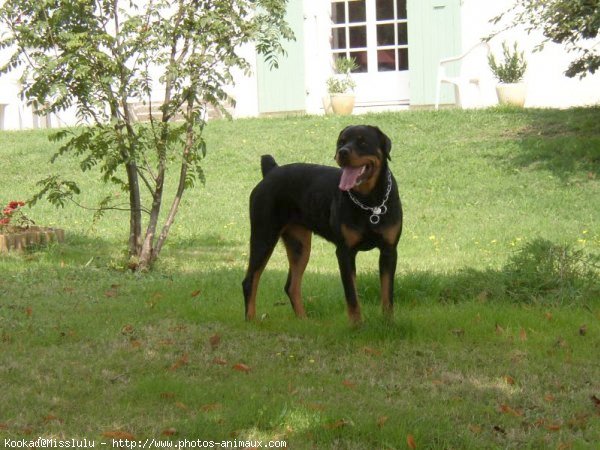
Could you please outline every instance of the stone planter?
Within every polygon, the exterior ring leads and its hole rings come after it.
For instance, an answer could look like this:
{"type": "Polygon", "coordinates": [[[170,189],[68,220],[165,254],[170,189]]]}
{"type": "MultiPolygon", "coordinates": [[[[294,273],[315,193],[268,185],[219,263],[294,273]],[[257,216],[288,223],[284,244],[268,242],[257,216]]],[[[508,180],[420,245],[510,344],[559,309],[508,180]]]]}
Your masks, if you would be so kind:
{"type": "Polygon", "coordinates": [[[332,109],[335,114],[342,115],[350,115],[353,109],[355,101],[355,96],[352,94],[331,94],[331,103],[332,109]]]}
{"type": "Polygon", "coordinates": [[[10,251],[22,251],[29,247],[46,245],[52,242],[62,243],[64,240],[64,230],[46,227],[33,226],[28,228],[5,231],[0,230],[0,253],[6,253],[10,251]]]}
{"type": "Polygon", "coordinates": [[[523,107],[525,102],[526,96],[526,87],[524,83],[501,83],[497,85],[496,89],[499,102],[502,105],[508,105],[520,107],[523,107]]]}

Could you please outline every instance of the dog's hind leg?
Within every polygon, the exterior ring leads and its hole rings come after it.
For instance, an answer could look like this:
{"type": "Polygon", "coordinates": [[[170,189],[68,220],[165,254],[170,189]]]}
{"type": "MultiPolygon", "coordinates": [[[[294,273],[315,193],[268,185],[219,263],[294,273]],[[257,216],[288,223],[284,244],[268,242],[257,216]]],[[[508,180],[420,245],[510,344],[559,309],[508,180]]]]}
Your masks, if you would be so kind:
{"type": "Polygon", "coordinates": [[[249,262],[245,278],[242,283],[245,305],[245,314],[246,320],[250,320],[254,319],[256,312],[256,298],[260,277],[277,243],[279,236],[278,232],[252,225],[249,262]]]}
{"type": "Polygon", "coordinates": [[[302,299],[301,288],[302,278],[310,257],[312,232],[304,227],[296,225],[290,225],[285,228],[282,234],[282,238],[285,245],[289,264],[289,268],[285,291],[290,299],[293,309],[297,317],[305,317],[306,315],[302,299]]]}

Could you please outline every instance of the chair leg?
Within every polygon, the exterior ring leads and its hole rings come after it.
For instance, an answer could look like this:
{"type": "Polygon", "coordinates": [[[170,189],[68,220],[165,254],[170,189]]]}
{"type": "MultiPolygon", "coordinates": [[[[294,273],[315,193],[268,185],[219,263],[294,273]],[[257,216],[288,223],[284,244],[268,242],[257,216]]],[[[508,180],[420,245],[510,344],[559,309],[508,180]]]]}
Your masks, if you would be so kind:
{"type": "Polygon", "coordinates": [[[441,81],[439,79],[437,83],[436,93],[435,106],[435,110],[438,110],[439,108],[440,96],[441,85],[441,81]]]}

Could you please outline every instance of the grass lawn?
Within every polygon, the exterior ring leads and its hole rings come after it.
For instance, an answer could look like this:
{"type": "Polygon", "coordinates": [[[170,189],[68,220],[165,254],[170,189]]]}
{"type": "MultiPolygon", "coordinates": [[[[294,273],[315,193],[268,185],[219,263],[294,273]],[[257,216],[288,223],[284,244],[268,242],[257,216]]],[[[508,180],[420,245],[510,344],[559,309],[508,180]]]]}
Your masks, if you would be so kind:
{"type": "MultiPolygon", "coordinates": [[[[211,122],[207,130],[206,185],[187,192],[161,259],[153,271],[142,276],[126,271],[127,213],[112,212],[93,226],[92,213],[71,205],[60,211],[42,201],[25,212],[39,224],[65,228],[67,243],[35,251],[0,256],[0,448],[20,439],[87,439],[99,448],[117,447],[119,437],[131,444],[175,445],[182,440],[227,441],[284,441],[290,449],[365,449],[598,448],[600,434],[600,108],[569,110],[511,110],[411,112],[350,117],[301,117],[211,122]],[[280,164],[301,161],[332,165],[337,132],[350,123],[376,124],[393,139],[391,167],[399,183],[405,210],[404,233],[399,245],[395,319],[392,324],[381,319],[376,252],[360,254],[357,262],[359,294],[365,320],[360,328],[349,327],[333,246],[316,238],[303,286],[308,320],[296,321],[283,290],[288,265],[283,248],[278,246],[261,281],[257,305],[259,321],[244,322],[241,284],[247,260],[249,192],[260,178],[259,156],[271,152],[280,164]]],[[[0,201],[25,200],[35,191],[35,182],[55,171],[78,180],[84,189],[79,202],[92,206],[114,187],[97,184],[97,173],[79,173],[76,161],[64,157],[53,165],[47,163],[55,148],[44,131],[0,132],[0,201]]]]}

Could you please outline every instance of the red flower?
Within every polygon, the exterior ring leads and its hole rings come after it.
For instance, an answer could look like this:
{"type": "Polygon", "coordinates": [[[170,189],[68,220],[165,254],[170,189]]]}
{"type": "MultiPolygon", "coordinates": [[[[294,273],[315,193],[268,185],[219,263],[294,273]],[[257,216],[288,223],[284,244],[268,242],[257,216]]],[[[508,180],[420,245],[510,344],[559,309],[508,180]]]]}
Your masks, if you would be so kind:
{"type": "Polygon", "coordinates": [[[8,204],[8,208],[14,209],[18,209],[17,208],[25,205],[25,203],[21,201],[12,201],[8,204]]]}
{"type": "Polygon", "coordinates": [[[9,207],[7,207],[3,210],[3,214],[7,216],[11,215],[14,211],[15,210],[9,207]]]}
{"type": "Polygon", "coordinates": [[[0,219],[0,225],[8,225],[10,221],[10,219],[8,218],[2,218],[4,219],[0,219]]]}

